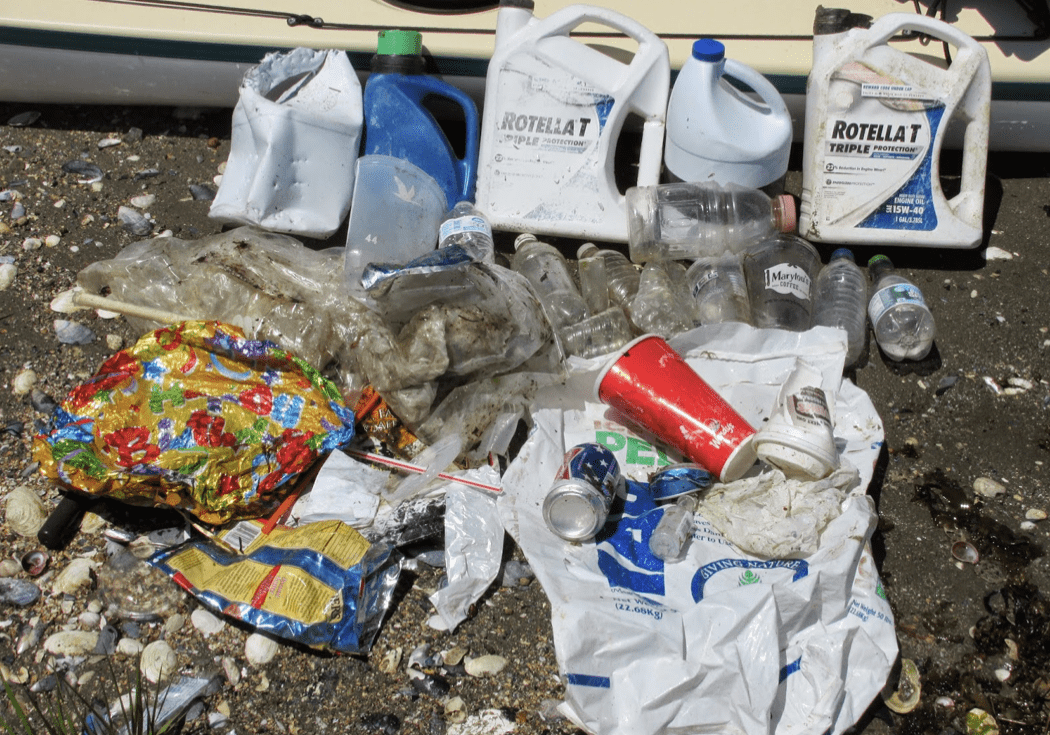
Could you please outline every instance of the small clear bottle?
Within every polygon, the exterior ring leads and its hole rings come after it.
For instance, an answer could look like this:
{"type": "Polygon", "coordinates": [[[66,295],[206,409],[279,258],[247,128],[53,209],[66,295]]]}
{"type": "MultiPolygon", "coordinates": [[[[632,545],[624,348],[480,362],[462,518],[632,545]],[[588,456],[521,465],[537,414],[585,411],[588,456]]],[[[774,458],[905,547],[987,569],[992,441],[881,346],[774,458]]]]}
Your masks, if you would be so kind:
{"type": "Polygon", "coordinates": [[[665,506],[664,513],[650,537],[649,544],[651,552],[657,557],[666,562],[680,561],[684,556],[693,533],[694,523],[694,515],[697,505],[696,499],[688,494],[678,497],[675,503],[665,506]]]}
{"type": "Polygon", "coordinates": [[[631,326],[622,308],[614,305],[604,311],[562,328],[558,333],[566,352],[583,358],[591,358],[610,353],[626,344],[634,338],[631,326]]]}
{"type": "Polygon", "coordinates": [[[819,254],[813,246],[802,238],[791,234],[781,233],[754,243],[746,249],[742,257],[743,269],[748,290],[752,324],[761,328],[778,328],[793,331],[806,331],[812,326],[812,284],[821,266],[819,254]]]}
{"type": "Polygon", "coordinates": [[[778,231],[787,232],[795,229],[796,219],[794,200],[788,195],[781,195],[772,199],[762,191],[734,184],[723,185],[706,182],[681,182],[629,188],[626,194],[628,217],[630,259],[636,263],[658,261],[692,259],[727,252],[738,252],[751,241],[778,231]]]}
{"type": "Polygon", "coordinates": [[[605,261],[605,270],[610,300],[624,308],[637,293],[640,277],[639,269],[622,253],[609,249],[600,249],[593,243],[586,243],[578,249],[577,257],[581,259],[601,255],[605,261]]]}
{"type": "Polygon", "coordinates": [[[867,300],[867,286],[865,274],[855,262],[852,252],[844,247],[834,251],[828,264],[821,269],[816,279],[814,301],[814,325],[843,328],[847,335],[847,349],[845,367],[849,368],[855,364],[863,351],[867,330],[866,304],[867,300]]]}
{"type": "Polygon", "coordinates": [[[550,244],[540,241],[531,233],[523,233],[514,241],[515,253],[511,262],[512,269],[524,275],[533,286],[548,318],[556,330],[576,323],[589,317],[588,308],[575,284],[564,256],[550,244]]]}
{"type": "Polygon", "coordinates": [[[494,244],[491,226],[486,216],[469,201],[459,201],[446,215],[440,225],[438,248],[443,248],[457,244],[475,260],[490,263],[494,262],[494,244]]]}
{"type": "Polygon", "coordinates": [[[718,256],[711,256],[697,259],[689,268],[686,275],[692,297],[697,307],[698,318],[701,324],[710,324],[728,322],[738,322],[751,323],[750,309],[746,284],[739,255],[729,254],[718,256]]]}
{"type": "Polygon", "coordinates": [[[628,307],[628,315],[637,332],[644,334],[655,334],[667,339],[674,335],[693,327],[691,316],[683,313],[683,308],[677,296],[673,281],[665,263],[648,263],[642,272],[638,291],[628,307]]]}
{"type": "Polygon", "coordinates": [[[608,282],[606,270],[606,260],[599,254],[579,258],[577,262],[581,294],[592,316],[609,309],[610,304],[608,282]]]}
{"type": "Polygon", "coordinates": [[[909,280],[897,274],[890,259],[884,255],[876,255],[868,261],[869,274],[873,284],[873,292],[868,304],[868,314],[877,343],[884,353],[892,360],[921,360],[928,355],[932,347],[936,331],[934,318],[926,304],[921,290],[909,280]]]}

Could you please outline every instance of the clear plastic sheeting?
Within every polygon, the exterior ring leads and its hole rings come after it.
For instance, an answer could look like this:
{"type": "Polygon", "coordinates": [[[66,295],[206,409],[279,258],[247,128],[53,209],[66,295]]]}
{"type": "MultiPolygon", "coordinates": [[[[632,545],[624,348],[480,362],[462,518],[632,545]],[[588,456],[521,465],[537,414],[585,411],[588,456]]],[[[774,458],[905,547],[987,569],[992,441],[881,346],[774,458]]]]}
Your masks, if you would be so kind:
{"type": "MultiPolygon", "coordinates": [[[[812,526],[815,548],[768,549],[782,555],[764,556],[754,537],[773,531],[757,522],[758,495],[765,489],[768,504],[780,497],[779,474],[759,463],[742,479],[709,489],[708,494],[750,487],[757,501],[725,509],[740,515],[742,549],[702,512],[695,514],[693,533],[683,560],[667,564],[652,553],[648,542],[666,509],[657,504],[648,482],[653,473],[682,459],[620,423],[617,413],[591,398],[601,361],[574,360],[566,386],[541,389],[533,403],[531,434],[504,475],[499,508],[505,527],[520,545],[549,598],[557,659],[567,687],[563,712],[584,730],[601,735],[724,732],[763,735],[803,732],[839,734],[854,724],[885,685],[898,651],[893,620],[868,544],[877,522],[873,501],[865,494],[884,436],[881,422],[867,394],[841,376],[846,346],[843,332],[819,327],[800,334],[729,323],[699,328],[677,336],[670,344],[748,421],[760,426],[801,355],[820,372],[821,387],[834,405],[836,447],[841,462],[857,468],[857,475],[842,484],[833,474],[824,490],[836,492],[823,515],[798,519],[812,526]],[[574,544],[561,541],[545,527],[540,509],[566,449],[587,440],[612,449],[627,480],[627,493],[594,543],[574,544]]],[[[814,483],[799,483],[796,495],[820,490],[814,483]]]]}

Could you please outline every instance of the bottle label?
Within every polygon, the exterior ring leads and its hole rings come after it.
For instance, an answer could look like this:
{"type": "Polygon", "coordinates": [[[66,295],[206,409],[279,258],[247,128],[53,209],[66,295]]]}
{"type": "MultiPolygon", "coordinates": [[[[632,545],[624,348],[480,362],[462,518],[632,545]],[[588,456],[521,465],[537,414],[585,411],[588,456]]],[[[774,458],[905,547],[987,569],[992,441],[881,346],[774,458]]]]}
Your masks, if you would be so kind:
{"type": "Polygon", "coordinates": [[[764,270],[765,289],[781,294],[794,296],[801,300],[806,301],[810,300],[811,279],[808,273],[800,267],[786,263],[780,263],[764,270]]]}
{"type": "Polygon", "coordinates": [[[793,421],[796,426],[804,424],[819,428],[832,427],[829,409],[824,391],[816,387],[803,387],[799,392],[790,396],[787,403],[789,412],[793,421]]]}
{"type": "Polygon", "coordinates": [[[880,74],[862,63],[848,63],[837,69],[832,78],[827,99],[834,100],[838,111],[826,117],[814,191],[814,221],[817,225],[890,230],[933,231],[938,225],[932,181],[934,142],[946,108],[937,96],[907,81],[880,74]]]}
{"type": "Polygon", "coordinates": [[[907,283],[898,283],[886,287],[876,292],[869,301],[868,314],[872,324],[877,324],[882,315],[898,304],[912,304],[925,307],[925,302],[921,290],[913,284],[907,283]]]}
{"type": "Polygon", "coordinates": [[[439,242],[443,241],[447,238],[457,234],[479,232],[491,237],[491,229],[486,220],[480,216],[470,215],[460,217],[447,220],[441,224],[439,232],[439,242]]]}
{"type": "Polygon", "coordinates": [[[698,278],[692,289],[692,296],[697,297],[706,286],[712,281],[719,278],[720,274],[718,269],[713,269],[708,271],[698,278]]]}

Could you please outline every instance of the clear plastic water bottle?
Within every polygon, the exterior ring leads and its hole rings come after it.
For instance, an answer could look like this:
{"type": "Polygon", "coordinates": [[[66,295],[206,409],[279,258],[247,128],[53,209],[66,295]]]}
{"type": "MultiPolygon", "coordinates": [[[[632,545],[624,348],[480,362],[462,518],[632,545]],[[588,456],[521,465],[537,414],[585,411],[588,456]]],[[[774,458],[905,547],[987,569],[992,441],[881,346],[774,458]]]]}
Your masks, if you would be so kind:
{"type": "Polygon", "coordinates": [[[751,244],[742,255],[743,269],[748,290],[751,315],[754,326],[762,328],[778,328],[794,331],[805,331],[812,326],[812,285],[821,265],[819,254],[811,244],[796,235],[783,233],[751,244]]]}
{"type": "Polygon", "coordinates": [[[609,249],[600,249],[593,243],[586,243],[578,249],[577,257],[581,259],[601,255],[605,261],[605,271],[609,294],[609,298],[615,303],[625,308],[637,292],[640,276],[638,268],[622,253],[609,249]]]}
{"type": "Polygon", "coordinates": [[[469,201],[464,200],[457,203],[445,216],[440,226],[438,247],[443,248],[454,245],[458,245],[476,260],[490,263],[494,263],[494,244],[491,227],[486,217],[469,201]]]}
{"type": "Polygon", "coordinates": [[[834,251],[828,264],[821,269],[816,279],[814,301],[814,325],[842,328],[847,334],[847,352],[844,367],[850,367],[857,362],[863,349],[867,330],[866,304],[867,300],[867,286],[865,274],[856,264],[852,252],[844,247],[834,251]]]}
{"type": "Polygon", "coordinates": [[[580,287],[581,294],[591,314],[595,315],[609,308],[610,302],[605,259],[600,255],[592,255],[579,258],[577,262],[580,287]]]}
{"type": "Polygon", "coordinates": [[[626,194],[628,217],[630,259],[636,263],[688,259],[739,251],[751,241],[777,231],[787,232],[795,229],[796,217],[794,201],[789,195],[782,195],[772,199],[762,191],[733,184],[722,185],[706,181],[702,182],[681,182],[629,188],[626,194]]]}
{"type": "Polygon", "coordinates": [[[531,233],[522,233],[514,242],[515,252],[511,262],[512,269],[524,275],[534,288],[552,325],[557,329],[574,324],[589,317],[588,309],[572,277],[565,257],[550,244],[540,241],[531,233]]]}
{"type": "Polygon", "coordinates": [[[649,263],[642,271],[638,292],[629,304],[628,313],[631,322],[639,333],[655,334],[667,339],[694,326],[692,321],[677,296],[673,280],[664,263],[649,263]]]}
{"type": "Polygon", "coordinates": [[[692,298],[697,307],[697,315],[701,324],[710,324],[728,322],[738,322],[751,323],[750,309],[746,284],[739,255],[727,254],[722,256],[714,256],[696,259],[689,268],[686,275],[692,298]]]}
{"type": "Polygon", "coordinates": [[[566,353],[584,358],[590,358],[610,353],[626,344],[634,338],[631,326],[622,308],[614,305],[604,311],[558,330],[566,353]]]}
{"type": "Polygon", "coordinates": [[[868,268],[873,284],[873,292],[868,304],[868,313],[878,345],[889,358],[896,361],[923,359],[930,353],[935,335],[935,322],[920,289],[907,279],[897,274],[890,259],[884,255],[876,255],[868,261],[868,268]]]}
{"type": "Polygon", "coordinates": [[[694,515],[697,505],[696,499],[687,494],[678,498],[676,502],[665,507],[663,515],[650,537],[649,546],[654,555],[666,562],[678,561],[684,556],[694,528],[694,515]]]}

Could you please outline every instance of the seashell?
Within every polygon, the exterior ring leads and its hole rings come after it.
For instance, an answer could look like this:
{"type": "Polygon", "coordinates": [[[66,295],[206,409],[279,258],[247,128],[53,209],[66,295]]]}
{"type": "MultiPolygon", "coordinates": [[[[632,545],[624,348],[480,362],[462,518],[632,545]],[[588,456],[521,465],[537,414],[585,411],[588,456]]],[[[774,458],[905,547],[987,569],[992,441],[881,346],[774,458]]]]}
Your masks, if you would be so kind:
{"type": "Polygon", "coordinates": [[[887,707],[898,714],[906,714],[914,710],[919,703],[921,696],[921,681],[917,667],[911,659],[902,659],[900,672],[896,691],[885,700],[887,707]]]}
{"type": "Polygon", "coordinates": [[[28,670],[23,666],[13,668],[4,663],[0,662],[0,674],[5,682],[20,684],[24,684],[28,681],[29,675],[28,670]]]}
{"type": "Polygon", "coordinates": [[[40,588],[27,580],[15,580],[1,579],[0,584],[0,605],[14,605],[18,607],[24,607],[32,605],[40,599],[40,588]]]}
{"type": "Polygon", "coordinates": [[[12,127],[28,127],[37,121],[41,116],[41,112],[32,110],[17,114],[7,120],[7,124],[12,127]]]}
{"type": "Polygon", "coordinates": [[[98,141],[97,146],[99,149],[103,149],[120,145],[122,141],[120,138],[115,137],[107,137],[98,141]]]}
{"type": "Polygon", "coordinates": [[[50,556],[44,549],[40,549],[28,552],[21,557],[20,562],[22,568],[29,576],[33,577],[38,576],[44,572],[50,560],[50,556]]]}
{"type": "Polygon", "coordinates": [[[0,264],[0,291],[6,290],[14,281],[18,271],[17,266],[9,263],[0,264]]]}
{"type": "Polygon", "coordinates": [[[206,637],[220,633],[225,628],[226,624],[224,620],[205,608],[199,608],[194,610],[190,617],[191,621],[195,628],[199,631],[206,637]]]}
{"type": "Polygon", "coordinates": [[[1006,488],[1000,483],[988,477],[977,477],[973,483],[973,488],[976,493],[984,497],[995,497],[1006,493],[1006,488]]]}
{"type": "Polygon", "coordinates": [[[241,672],[235,661],[232,657],[227,656],[222,658],[221,663],[226,676],[231,685],[235,687],[239,684],[241,677],[241,672]]]}
{"type": "Polygon", "coordinates": [[[30,403],[34,410],[40,413],[51,415],[58,406],[57,402],[49,395],[44,391],[34,388],[30,393],[30,403]]]}
{"type": "Polygon", "coordinates": [[[430,649],[428,644],[423,644],[412,651],[409,656],[408,660],[407,667],[420,669],[433,668],[441,665],[440,654],[436,656],[430,653],[430,649]]]}
{"type": "Polygon", "coordinates": [[[950,709],[954,708],[955,704],[954,700],[947,696],[941,696],[936,698],[935,705],[946,709],[950,709]]]}
{"type": "Polygon", "coordinates": [[[97,563],[85,558],[78,558],[71,561],[69,565],[59,573],[52,586],[53,594],[74,594],[81,588],[92,584],[94,570],[97,566],[97,563]]]}
{"type": "Polygon", "coordinates": [[[77,293],[82,292],[78,285],[57,294],[50,303],[50,310],[58,313],[69,314],[85,308],[78,305],[75,300],[77,293]]]}
{"type": "Polygon", "coordinates": [[[997,723],[992,715],[985,711],[979,708],[974,708],[969,711],[966,716],[966,729],[967,735],[999,735],[1000,730],[997,723]]]}
{"type": "MultiPolygon", "coordinates": [[[[23,240],[22,245],[23,250],[32,251],[39,249],[44,244],[41,239],[33,237],[28,237],[23,240]]],[[[11,219],[18,219],[25,216],[25,211],[23,206],[19,201],[12,210],[11,219]]]]}
{"type": "Polygon", "coordinates": [[[977,564],[979,560],[979,552],[973,545],[965,541],[958,541],[953,544],[951,548],[951,552],[954,559],[961,562],[969,564],[977,564]]]}
{"type": "Polygon", "coordinates": [[[104,175],[101,169],[97,165],[83,161],[84,160],[74,159],[62,165],[62,170],[67,173],[79,175],[78,184],[92,184],[101,181],[104,175]]]}
{"type": "Polygon", "coordinates": [[[129,202],[131,205],[139,209],[144,210],[148,209],[156,201],[156,196],[151,194],[142,194],[131,198],[129,202]]]}
{"type": "Polygon", "coordinates": [[[209,186],[201,184],[191,184],[189,187],[190,193],[194,200],[205,201],[210,201],[214,199],[217,193],[209,186]]]}
{"type": "Polygon", "coordinates": [[[1047,516],[1046,511],[1040,509],[1030,508],[1025,513],[1025,519],[1033,521],[1038,521],[1045,520],[1047,516]]]}
{"type": "Polygon", "coordinates": [[[80,345],[84,345],[92,343],[95,339],[95,334],[90,328],[78,323],[60,319],[55,319],[53,325],[58,341],[63,344],[80,345]]]}
{"type": "Polygon", "coordinates": [[[81,521],[80,528],[81,533],[86,534],[92,534],[101,531],[107,525],[107,521],[98,514],[89,511],[85,513],[81,521]]]}
{"type": "Polygon", "coordinates": [[[114,352],[119,350],[123,347],[124,343],[123,337],[121,335],[113,333],[108,333],[105,338],[106,344],[109,349],[114,352]]]}
{"type": "Polygon", "coordinates": [[[278,649],[278,645],[277,641],[270,637],[259,633],[253,633],[247,637],[245,645],[245,655],[250,665],[257,666],[261,666],[267,664],[275,657],[278,649]]]}
{"type": "Polygon", "coordinates": [[[468,658],[464,664],[467,674],[471,676],[478,677],[493,675],[497,674],[505,668],[508,662],[506,658],[496,655],[485,655],[475,658],[468,658]]]}
{"type": "Polygon", "coordinates": [[[467,719],[466,705],[460,696],[451,697],[445,704],[444,709],[444,717],[446,722],[454,724],[462,723],[467,719]]]}
{"type": "Polygon", "coordinates": [[[47,508],[37,493],[26,486],[17,486],[8,493],[5,511],[6,524],[12,531],[21,536],[35,538],[38,532],[46,520],[48,513],[47,508]]]}
{"type": "Polygon", "coordinates": [[[463,659],[467,653],[466,649],[460,647],[456,647],[442,653],[442,659],[445,665],[457,666],[463,659]]]}
{"type": "Polygon", "coordinates": [[[98,627],[101,621],[101,615],[95,612],[85,611],[78,616],[77,620],[79,625],[86,630],[90,630],[98,627]]]}
{"type": "Polygon", "coordinates": [[[144,648],[144,644],[137,640],[129,638],[122,638],[117,642],[116,652],[129,657],[136,656],[140,656],[144,648]]]}
{"type": "Polygon", "coordinates": [[[29,368],[25,368],[16,375],[12,382],[12,393],[17,396],[28,394],[39,378],[33,369],[29,368]]]}
{"type": "Polygon", "coordinates": [[[137,211],[128,207],[120,206],[118,209],[118,217],[124,229],[134,235],[141,236],[148,235],[152,230],[153,226],[150,220],[137,211]]]}
{"type": "Polygon", "coordinates": [[[46,651],[57,656],[79,656],[87,654],[94,650],[99,638],[99,633],[94,631],[60,631],[51,635],[44,641],[43,646],[46,651]]]}
{"type": "Polygon", "coordinates": [[[392,675],[396,673],[400,664],[403,654],[403,649],[398,646],[387,651],[380,660],[378,668],[385,674],[392,675]]]}
{"type": "Polygon", "coordinates": [[[19,656],[31,649],[36,647],[39,643],[46,625],[39,617],[34,617],[20,629],[16,644],[16,652],[19,656]]]}
{"type": "Polygon", "coordinates": [[[152,683],[157,683],[168,678],[177,670],[177,660],[175,652],[165,640],[159,640],[146,645],[141,654],[139,665],[141,673],[152,683]]]}
{"type": "Polygon", "coordinates": [[[22,566],[17,560],[8,558],[6,559],[0,560],[0,578],[5,578],[12,577],[23,571],[22,566]]]}

